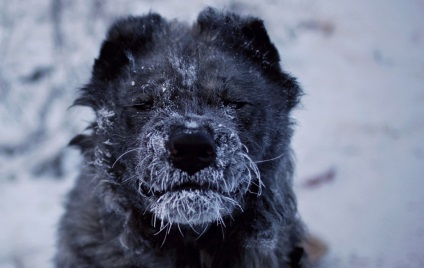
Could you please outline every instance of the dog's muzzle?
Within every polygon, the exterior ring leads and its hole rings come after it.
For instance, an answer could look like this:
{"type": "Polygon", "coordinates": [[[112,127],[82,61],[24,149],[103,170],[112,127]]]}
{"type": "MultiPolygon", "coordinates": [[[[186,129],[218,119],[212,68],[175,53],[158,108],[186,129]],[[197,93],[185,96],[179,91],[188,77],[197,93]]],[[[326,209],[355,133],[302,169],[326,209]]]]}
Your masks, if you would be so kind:
{"type": "MultiPolygon", "coordinates": [[[[251,184],[257,185],[259,196],[261,186],[260,175],[256,165],[243,150],[243,146],[235,132],[221,124],[211,122],[207,124],[195,123],[182,125],[178,122],[170,122],[175,124],[158,125],[157,131],[149,132],[145,137],[146,150],[140,156],[141,164],[137,166],[140,170],[139,190],[148,198],[148,208],[156,218],[161,221],[161,226],[168,223],[171,227],[173,223],[194,226],[206,226],[213,222],[221,223],[226,216],[233,214],[234,210],[239,209],[243,211],[242,204],[243,196],[248,193],[251,184]]],[[[182,119],[171,117],[175,121],[182,119]]]]}

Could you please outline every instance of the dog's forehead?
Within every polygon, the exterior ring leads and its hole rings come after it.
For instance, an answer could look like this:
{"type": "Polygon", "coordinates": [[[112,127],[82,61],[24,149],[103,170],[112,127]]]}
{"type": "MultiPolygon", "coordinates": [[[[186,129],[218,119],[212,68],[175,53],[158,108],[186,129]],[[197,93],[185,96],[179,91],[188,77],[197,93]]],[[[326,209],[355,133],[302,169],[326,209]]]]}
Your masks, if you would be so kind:
{"type": "Polygon", "coordinates": [[[130,79],[129,83],[132,85],[133,92],[144,92],[162,95],[168,95],[174,93],[185,94],[222,94],[223,92],[236,91],[238,87],[251,86],[262,82],[260,72],[252,65],[234,55],[203,43],[192,41],[184,44],[174,45],[176,44],[169,45],[165,50],[163,47],[151,53],[132,60],[130,79]],[[250,79],[246,80],[247,75],[250,79]]]}

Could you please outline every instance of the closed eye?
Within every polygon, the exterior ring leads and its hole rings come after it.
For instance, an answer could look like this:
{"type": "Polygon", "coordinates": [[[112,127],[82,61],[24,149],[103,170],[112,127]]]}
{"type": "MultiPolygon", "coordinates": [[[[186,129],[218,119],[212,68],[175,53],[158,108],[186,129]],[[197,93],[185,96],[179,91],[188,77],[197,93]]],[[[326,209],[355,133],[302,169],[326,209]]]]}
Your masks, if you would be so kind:
{"type": "Polygon", "coordinates": [[[232,101],[225,103],[226,106],[237,110],[237,109],[241,109],[249,105],[251,105],[251,103],[242,101],[232,101]]]}
{"type": "Polygon", "coordinates": [[[153,107],[153,100],[149,100],[147,101],[139,101],[132,104],[124,107],[128,108],[131,108],[136,110],[137,111],[150,111],[153,107]]]}

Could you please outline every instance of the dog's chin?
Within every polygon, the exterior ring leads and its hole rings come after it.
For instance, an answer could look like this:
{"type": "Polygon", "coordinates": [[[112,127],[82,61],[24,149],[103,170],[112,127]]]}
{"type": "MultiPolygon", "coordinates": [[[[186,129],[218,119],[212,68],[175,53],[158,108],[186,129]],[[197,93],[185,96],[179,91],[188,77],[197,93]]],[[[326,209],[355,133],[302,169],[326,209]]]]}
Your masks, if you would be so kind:
{"type": "Polygon", "coordinates": [[[201,225],[203,226],[215,222],[221,222],[225,216],[231,215],[236,208],[241,208],[238,202],[231,197],[209,189],[182,189],[184,190],[170,191],[166,192],[151,203],[151,212],[159,219],[165,222],[174,223],[181,225],[197,226],[201,225]]]}

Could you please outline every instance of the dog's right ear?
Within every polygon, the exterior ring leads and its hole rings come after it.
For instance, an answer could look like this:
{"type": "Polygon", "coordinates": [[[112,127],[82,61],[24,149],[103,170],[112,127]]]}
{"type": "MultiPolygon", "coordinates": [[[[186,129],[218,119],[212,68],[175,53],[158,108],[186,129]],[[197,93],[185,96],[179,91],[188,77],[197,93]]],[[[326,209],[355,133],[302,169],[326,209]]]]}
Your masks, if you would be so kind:
{"type": "Polygon", "coordinates": [[[108,96],[111,92],[105,92],[108,83],[119,77],[122,72],[125,71],[130,62],[130,56],[135,58],[147,53],[153,45],[153,40],[156,35],[159,39],[162,32],[166,31],[166,21],[159,15],[154,13],[150,13],[144,16],[129,17],[116,21],[110,28],[105,39],[102,44],[98,58],[95,60],[92,72],[92,76],[90,82],[82,88],[80,97],[74,102],[74,106],[79,105],[92,107],[96,110],[104,106],[105,98],[113,99],[113,96],[108,96]]]}
{"type": "Polygon", "coordinates": [[[153,36],[161,32],[166,24],[164,19],[160,15],[153,13],[149,13],[148,15],[139,17],[130,17],[119,20],[109,29],[106,40],[103,42],[99,56],[95,61],[93,69],[93,77],[97,79],[106,80],[112,80],[117,77],[124,66],[129,63],[128,54],[139,55],[146,51],[152,43],[153,36]]]}

